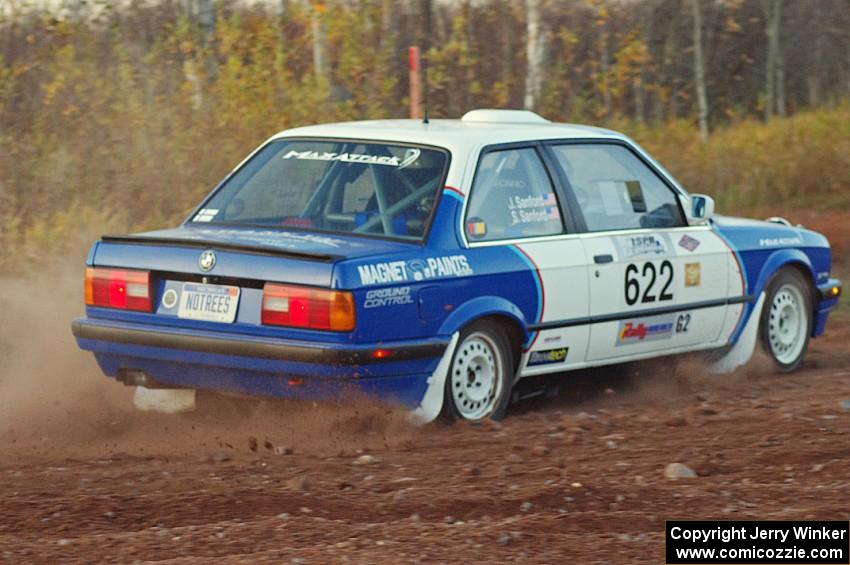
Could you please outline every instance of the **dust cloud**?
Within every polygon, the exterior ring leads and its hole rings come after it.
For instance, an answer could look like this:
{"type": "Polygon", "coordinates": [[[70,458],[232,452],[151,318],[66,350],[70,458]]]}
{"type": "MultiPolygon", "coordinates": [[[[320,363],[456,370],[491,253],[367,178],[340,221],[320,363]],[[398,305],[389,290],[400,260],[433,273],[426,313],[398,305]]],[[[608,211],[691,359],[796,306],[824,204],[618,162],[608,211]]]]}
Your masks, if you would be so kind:
{"type": "Polygon", "coordinates": [[[762,380],[776,378],[776,373],[772,362],[761,350],[760,346],[756,344],[755,350],[749,362],[729,373],[717,374],[712,371],[712,366],[719,355],[714,353],[697,353],[677,357],[648,360],[636,366],[630,376],[634,385],[633,394],[634,400],[647,403],[657,402],[662,403],[695,394],[716,393],[722,390],[745,390],[749,384],[758,388],[762,380]]]}
{"type": "MultiPolygon", "coordinates": [[[[93,458],[124,454],[140,456],[203,456],[220,453],[247,454],[287,447],[297,451],[322,455],[405,447],[417,434],[428,433],[410,424],[407,412],[351,395],[339,403],[199,397],[199,410],[190,414],[169,415],[136,411],[132,403],[133,390],[103,376],[90,353],[78,350],[70,329],[71,319],[82,314],[82,253],[77,253],[30,277],[0,279],[0,461],[13,455],[40,458],[93,458]]],[[[745,389],[765,378],[774,378],[769,359],[757,355],[749,365],[729,375],[714,375],[708,370],[710,361],[696,355],[554,376],[562,394],[545,402],[523,402],[510,410],[515,415],[538,410],[575,411],[626,404],[661,405],[700,393],[745,389]]]]}
{"type": "Polygon", "coordinates": [[[249,454],[255,450],[262,452],[284,447],[300,452],[320,454],[352,453],[364,449],[378,450],[403,445],[418,431],[408,420],[407,412],[353,397],[335,404],[292,401],[199,397],[199,408],[195,413],[172,415],[136,411],[132,404],[132,389],[103,376],[90,353],[79,350],[71,333],[70,320],[82,314],[82,255],[27,278],[0,278],[0,461],[14,457],[51,458],[96,458],[123,454],[141,456],[196,456],[222,453],[249,454]]]}

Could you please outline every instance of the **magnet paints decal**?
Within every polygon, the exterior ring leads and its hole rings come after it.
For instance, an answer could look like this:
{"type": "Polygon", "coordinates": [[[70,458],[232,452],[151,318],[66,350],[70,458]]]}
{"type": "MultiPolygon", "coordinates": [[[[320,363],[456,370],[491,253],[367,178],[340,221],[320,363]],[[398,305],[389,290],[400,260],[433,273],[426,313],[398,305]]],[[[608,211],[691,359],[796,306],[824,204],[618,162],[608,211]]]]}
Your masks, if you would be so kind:
{"type": "Polygon", "coordinates": [[[398,282],[419,281],[444,278],[469,276],[474,273],[465,255],[453,255],[403,261],[383,262],[357,266],[362,285],[368,285],[398,282]]]}

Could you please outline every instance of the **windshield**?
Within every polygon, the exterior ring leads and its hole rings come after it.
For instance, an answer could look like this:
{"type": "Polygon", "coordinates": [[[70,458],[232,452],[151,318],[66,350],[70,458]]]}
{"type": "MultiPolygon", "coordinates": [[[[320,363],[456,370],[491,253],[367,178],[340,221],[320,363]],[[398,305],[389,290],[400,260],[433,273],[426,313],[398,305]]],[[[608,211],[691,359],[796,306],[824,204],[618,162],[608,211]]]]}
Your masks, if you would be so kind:
{"type": "Polygon", "coordinates": [[[339,233],[368,234],[418,240],[424,237],[445,172],[449,155],[440,150],[375,142],[314,140],[278,140],[267,144],[230,178],[191,219],[196,223],[286,227],[339,233]]]}

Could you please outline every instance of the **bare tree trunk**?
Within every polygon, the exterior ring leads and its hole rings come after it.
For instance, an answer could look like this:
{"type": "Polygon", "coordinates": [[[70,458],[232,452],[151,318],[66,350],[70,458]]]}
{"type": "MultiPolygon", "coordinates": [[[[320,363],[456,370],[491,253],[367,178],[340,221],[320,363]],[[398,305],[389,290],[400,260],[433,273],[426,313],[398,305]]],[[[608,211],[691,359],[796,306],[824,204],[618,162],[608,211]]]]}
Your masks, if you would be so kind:
{"type": "Polygon", "coordinates": [[[511,0],[504,0],[501,7],[500,29],[502,50],[501,55],[501,81],[504,86],[506,94],[505,97],[509,108],[511,104],[512,95],[511,97],[515,65],[515,57],[513,37],[514,24],[511,0]]]}
{"type": "Polygon", "coordinates": [[[279,26],[279,44],[282,49],[287,43],[287,25],[290,9],[290,0],[280,0],[279,9],[280,9],[279,26]]]}
{"type": "Polygon", "coordinates": [[[610,69],[609,59],[610,57],[608,35],[608,27],[607,22],[605,24],[598,26],[600,38],[599,68],[604,77],[602,86],[603,106],[603,110],[605,117],[610,117],[612,105],[612,97],[609,85],[609,80],[608,73],[610,69]]]}
{"type": "Polygon", "coordinates": [[[818,33],[815,39],[815,44],[808,67],[809,73],[806,79],[808,97],[808,104],[813,107],[819,105],[821,98],[822,64],[821,60],[823,55],[824,34],[818,33]]]}
{"type": "MultiPolygon", "coordinates": [[[[650,0],[646,0],[639,6],[640,14],[640,37],[648,54],[650,48],[653,26],[652,26],[654,6],[654,2],[650,0]]],[[[647,74],[645,69],[646,65],[642,64],[640,68],[639,73],[634,85],[635,118],[640,122],[645,121],[645,107],[646,93],[645,86],[647,78],[647,74]]]]}
{"type": "Polygon", "coordinates": [[[72,21],[82,21],[83,12],[82,8],[83,4],[82,0],[66,0],[63,2],[63,6],[72,21]]]}
{"type": "MultiPolygon", "coordinates": [[[[419,0],[419,19],[420,24],[416,31],[418,40],[423,56],[421,61],[422,75],[422,106],[423,118],[427,120],[429,117],[429,108],[428,53],[432,44],[432,36],[440,30],[433,30],[432,25],[434,13],[431,0],[419,0]]],[[[441,28],[446,26],[437,26],[441,28]]]]}
{"type": "Polygon", "coordinates": [[[526,48],[527,68],[525,82],[524,108],[528,110],[534,110],[539,100],[542,83],[544,48],[544,35],[541,28],[541,0],[525,0],[526,22],[526,48]]]}
{"type": "Polygon", "coordinates": [[[411,6],[411,12],[415,17],[416,26],[415,30],[415,39],[417,44],[421,46],[422,52],[424,55],[430,47],[432,42],[432,37],[436,37],[438,42],[443,40],[440,36],[445,26],[439,20],[439,13],[437,13],[437,18],[438,22],[437,29],[432,29],[432,23],[434,19],[434,12],[431,0],[418,0],[415,6],[411,6]]]}
{"type": "Polygon", "coordinates": [[[702,33],[702,13],[700,0],[690,0],[692,10],[693,28],[694,58],[694,71],[697,95],[699,118],[699,125],[700,137],[703,142],[707,140],[709,131],[708,128],[708,106],[704,66],[703,44],[702,33]]]}
{"type": "Polygon", "coordinates": [[[314,73],[317,79],[322,80],[330,85],[330,78],[329,69],[327,65],[326,56],[327,51],[325,27],[322,15],[325,9],[324,3],[320,1],[313,3],[311,15],[312,49],[314,73]]]}
{"type": "Polygon", "coordinates": [[[786,114],[786,103],[785,80],[785,75],[784,58],[780,50],[777,55],[776,89],[777,95],[777,105],[776,110],[778,115],[784,117],[786,114]]]}
{"type": "Polygon", "coordinates": [[[381,48],[387,48],[391,46],[393,37],[395,34],[395,11],[392,0],[382,0],[381,7],[381,48]]]}
{"type": "MultiPolygon", "coordinates": [[[[782,0],[764,0],[764,8],[766,19],[767,52],[766,63],[766,85],[765,120],[769,120],[774,113],[784,113],[784,108],[780,108],[779,99],[781,95],[784,107],[784,93],[780,95],[778,91],[781,60],[780,45],[780,32],[782,0]]],[[[784,83],[784,70],[782,71],[784,83]]]]}
{"type": "Polygon", "coordinates": [[[191,93],[190,98],[192,106],[195,110],[202,110],[205,100],[202,82],[197,71],[197,65],[194,59],[186,59],[183,64],[183,73],[186,81],[189,85],[191,89],[191,93]]]}
{"type": "Polygon", "coordinates": [[[198,0],[198,19],[203,35],[203,45],[205,53],[205,61],[207,76],[210,81],[215,78],[217,71],[216,59],[213,50],[215,35],[216,14],[213,0],[198,0]]]}
{"type": "Polygon", "coordinates": [[[676,42],[677,37],[675,32],[679,11],[677,10],[670,14],[670,22],[667,30],[663,48],[661,70],[658,83],[662,85],[666,94],[666,100],[667,106],[665,109],[665,96],[659,94],[655,96],[654,115],[655,119],[660,120],[664,119],[666,111],[669,116],[676,118],[678,111],[677,102],[677,98],[673,89],[674,83],[670,75],[670,70],[673,64],[674,55],[678,49],[676,42]]]}

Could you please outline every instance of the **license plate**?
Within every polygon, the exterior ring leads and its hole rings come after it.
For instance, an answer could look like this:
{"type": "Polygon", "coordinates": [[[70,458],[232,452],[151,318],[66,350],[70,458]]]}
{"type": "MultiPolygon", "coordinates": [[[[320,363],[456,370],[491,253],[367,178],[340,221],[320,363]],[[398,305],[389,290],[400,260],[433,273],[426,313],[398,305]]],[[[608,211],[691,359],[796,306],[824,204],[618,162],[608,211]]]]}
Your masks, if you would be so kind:
{"type": "Polygon", "coordinates": [[[235,320],[240,293],[240,288],[233,286],[214,285],[191,283],[184,283],[182,289],[178,311],[179,318],[227,323],[231,323],[235,320]]]}

